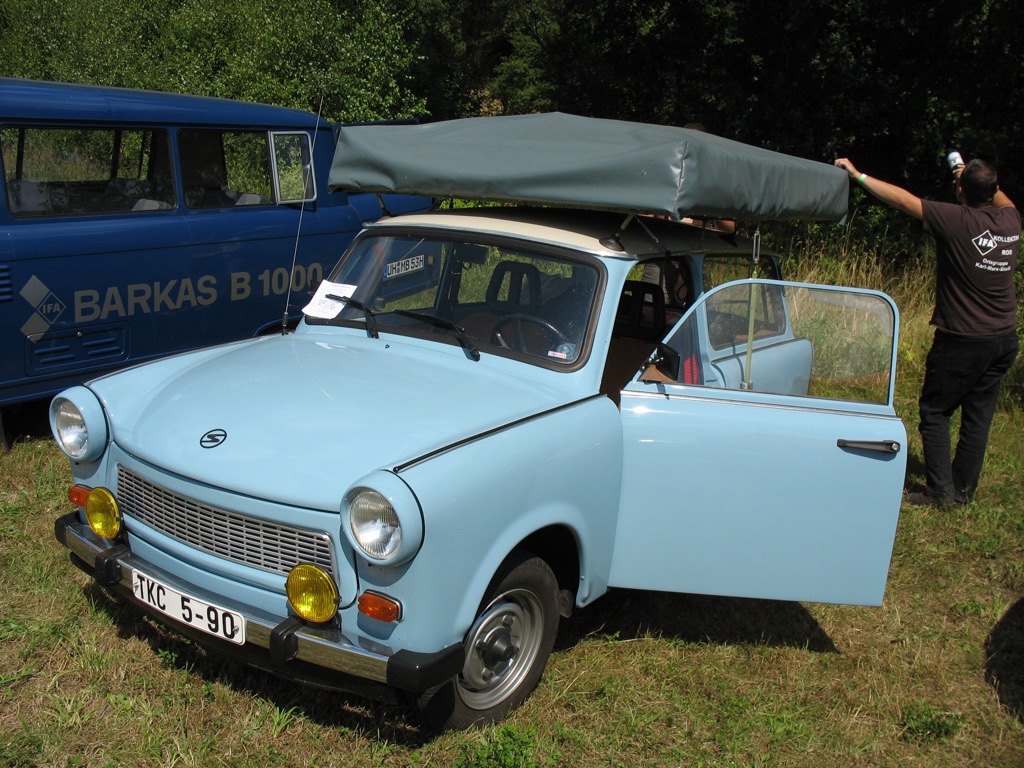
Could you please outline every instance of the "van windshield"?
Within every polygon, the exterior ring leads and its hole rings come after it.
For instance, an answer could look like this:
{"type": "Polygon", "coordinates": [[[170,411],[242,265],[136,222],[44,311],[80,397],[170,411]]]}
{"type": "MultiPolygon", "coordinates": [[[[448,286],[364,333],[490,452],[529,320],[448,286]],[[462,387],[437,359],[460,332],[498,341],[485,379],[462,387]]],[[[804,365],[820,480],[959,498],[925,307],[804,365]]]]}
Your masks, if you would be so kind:
{"type": "Polygon", "coordinates": [[[390,333],[429,338],[499,355],[521,358],[540,365],[569,366],[580,360],[590,321],[599,274],[594,264],[505,245],[421,236],[370,236],[364,237],[316,294],[321,308],[306,307],[308,323],[365,324],[369,333],[390,333]]]}

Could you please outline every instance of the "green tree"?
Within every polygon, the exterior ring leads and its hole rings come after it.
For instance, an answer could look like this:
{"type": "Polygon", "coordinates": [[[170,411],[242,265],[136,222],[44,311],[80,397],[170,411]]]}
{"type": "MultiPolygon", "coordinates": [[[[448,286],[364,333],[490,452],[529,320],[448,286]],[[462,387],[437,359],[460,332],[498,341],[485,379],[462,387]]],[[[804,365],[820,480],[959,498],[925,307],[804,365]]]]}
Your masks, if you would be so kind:
{"type": "Polygon", "coordinates": [[[0,16],[0,72],[17,76],[174,91],[266,102],[317,111],[323,98],[323,116],[336,121],[355,121],[414,116],[423,113],[424,102],[411,92],[409,74],[412,58],[404,42],[405,14],[391,0],[359,0],[340,7],[329,0],[295,0],[286,4],[273,0],[229,0],[215,5],[199,0],[67,0],[59,5],[43,0],[5,0],[0,16]]]}
{"type": "Polygon", "coordinates": [[[1014,186],[1024,155],[1016,131],[1024,97],[1024,58],[1014,54],[1022,14],[1014,0],[937,0],[926,7],[911,8],[881,0],[781,0],[775,4],[742,0],[596,0],[584,5],[561,0],[413,0],[410,45],[416,48],[416,91],[426,98],[431,117],[439,119],[485,113],[515,113],[555,109],[587,115],[676,124],[699,120],[712,131],[744,141],[822,160],[846,153],[877,166],[878,172],[933,196],[948,192],[942,156],[953,147],[996,161],[1008,186],[1014,186]]]}
{"type": "MultiPolygon", "coordinates": [[[[843,155],[854,157],[862,168],[932,198],[949,198],[949,176],[942,156],[953,148],[994,161],[1010,198],[1024,201],[1024,145],[1016,129],[1024,110],[1024,60],[1014,49],[1023,15],[1015,0],[935,0],[926,7],[910,7],[881,0],[716,0],[593,0],[585,5],[559,0],[413,0],[410,46],[416,47],[415,91],[425,97],[432,119],[555,110],[585,115],[679,125],[698,120],[712,131],[744,142],[826,162],[843,155]]],[[[919,226],[854,191],[859,228],[870,232],[866,245],[885,243],[887,251],[915,255],[920,243],[919,226]]]]}
{"type": "MultiPolygon", "coordinates": [[[[197,0],[5,0],[0,7],[0,72],[13,75],[163,89],[258,100],[316,110],[323,95],[325,116],[339,122],[420,115],[433,119],[557,110],[586,115],[679,125],[699,120],[711,131],[752,144],[826,161],[838,155],[850,155],[866,170],[934,198],[950,193],[942,155],[951,149],[992,160],[1000,170],[1003,186],[1013,199],[1024,200],[1024,144],[1016,129],[1024,110],[1024,58],[1015,54],[1022,12],[1016,0],[935,0],[926,7],[911,8],[881,0],[716,0],[593,0],[585,5],[562,0],[407,0],[224,0],[216,5],[197,0]]],[[[871,225],[881,236],[906,227],[905,221],[865,199],[871,225]]]]}
{"type": "Polygon", "coordinates": [[[126,86],[146,84],[146,53],[152,41],[158,37],[162,18],[176,5],[168,0],[144,2],[137,0],[68,0],[59,4],[41,0],[5,0],[0,7],[0,72],[9,76],[126,86]]]}

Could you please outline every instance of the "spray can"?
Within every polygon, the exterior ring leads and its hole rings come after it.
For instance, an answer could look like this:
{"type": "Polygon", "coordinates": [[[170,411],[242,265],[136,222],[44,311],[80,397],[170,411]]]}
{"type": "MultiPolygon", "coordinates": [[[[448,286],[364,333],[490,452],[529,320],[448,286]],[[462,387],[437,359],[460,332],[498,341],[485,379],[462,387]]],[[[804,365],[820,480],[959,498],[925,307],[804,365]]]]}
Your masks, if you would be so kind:
{"type": "Polygon", "coordinates": [[[962,157],[959,152],[954,150],[948,154],[946,159],[951,171],[956,169],[957,167],[961,167],[965,165],[962,157]]]}

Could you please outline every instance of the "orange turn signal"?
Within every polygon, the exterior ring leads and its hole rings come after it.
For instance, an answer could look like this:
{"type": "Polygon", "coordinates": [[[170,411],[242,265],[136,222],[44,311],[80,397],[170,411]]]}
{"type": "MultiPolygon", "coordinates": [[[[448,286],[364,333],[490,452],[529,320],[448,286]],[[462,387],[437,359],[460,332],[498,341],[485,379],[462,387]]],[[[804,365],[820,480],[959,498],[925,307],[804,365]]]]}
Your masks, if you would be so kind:
{"type": "Polygon", "coordinates": [[[85,507],[87,502],[88,496],[91,490],[90,488],[80,485],[76,485],[68,488],[68,499],[77,506],[81,507],[85,507]]]}
{"type": "Polygon", "coordinates": [[[383,595],[372,592],[364,592],[358,599],[358,611],[372,619],[388,623],[398,621],[403,613],[401,603],[383,595]]]}

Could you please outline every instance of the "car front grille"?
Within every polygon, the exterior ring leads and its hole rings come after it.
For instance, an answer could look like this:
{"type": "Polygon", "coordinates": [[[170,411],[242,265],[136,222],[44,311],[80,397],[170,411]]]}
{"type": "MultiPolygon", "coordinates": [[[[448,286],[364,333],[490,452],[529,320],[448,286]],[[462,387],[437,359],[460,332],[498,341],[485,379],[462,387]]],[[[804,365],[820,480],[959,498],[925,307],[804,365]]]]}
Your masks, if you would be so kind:
{"type": "Polygon", "coordinates": [[[145,480],[123,466],[118,466],[118,500],[123,512],[139,520],[163,534],[185,544],[234,562],[275,573],[286,574],[298,563],[313,563],[334,576],[332,543],[327,533],[292,528],[227,511],[180,496],[145,480]]]}

